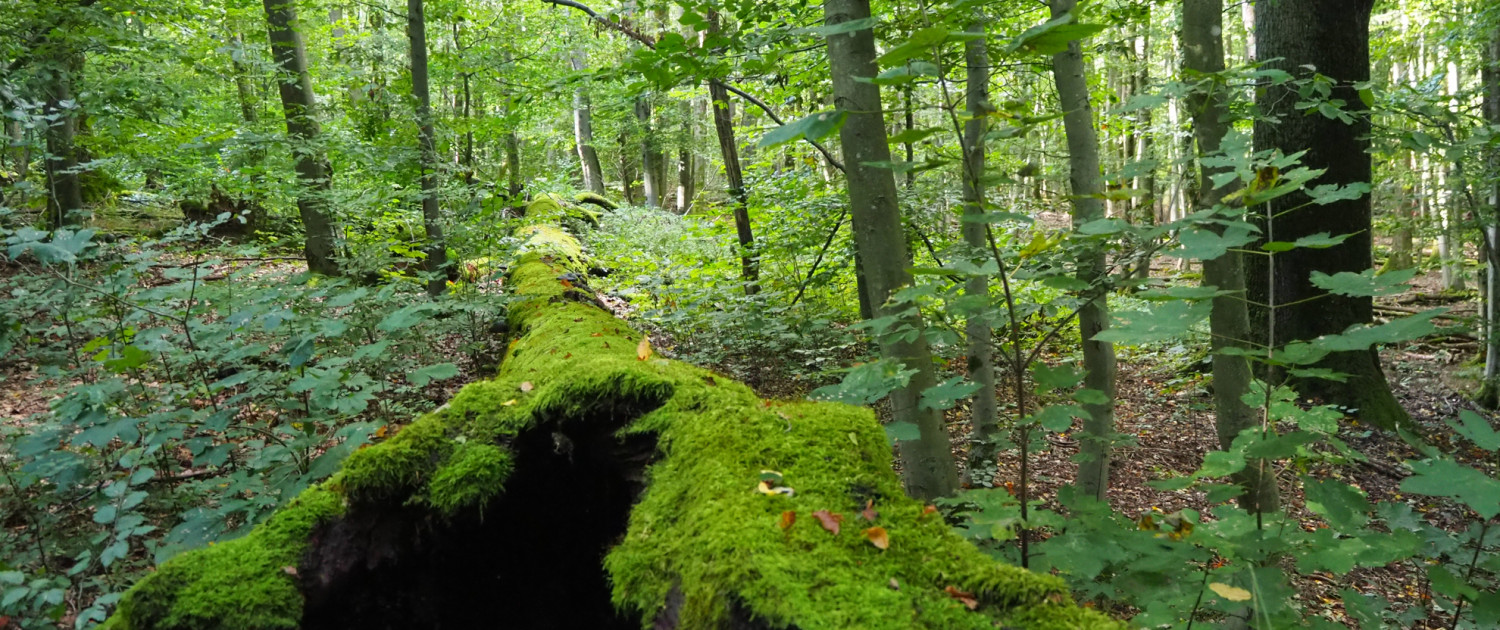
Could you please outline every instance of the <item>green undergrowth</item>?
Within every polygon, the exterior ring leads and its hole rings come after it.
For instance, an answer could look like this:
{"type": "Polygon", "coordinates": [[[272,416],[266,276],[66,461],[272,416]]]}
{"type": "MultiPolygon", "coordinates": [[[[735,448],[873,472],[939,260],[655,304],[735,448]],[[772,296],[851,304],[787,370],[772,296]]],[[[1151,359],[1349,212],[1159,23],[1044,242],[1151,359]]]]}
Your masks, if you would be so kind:
{"type": "Polygon", "coordinates": [[[595,305],[581,277],[577,243],[558,230],[541,228],[511,272],[507,285],[519,298],[508,313],[513,340],[495,379],[468,385],[445,406],[419,419],[388,440],[352,454],[332,480],[313,489],[244,538],[180,556],[135,585],[109,625],[112,629],[296,627],[302,609],[293,574],[309,533],[319,522],[341,515],[345,504],[376,501],[423,505],[447,516],[499,498],[514,461],[504,445],[521,431],[540,424],[614,420],[627,432],[657,434],[660,454],[648,472],[649,486],[631,514],[628,531],[605,561],[616,605],[652,620],[676,586],[684,597],[679,628],[715,627],[736,604],[772,625],[804,628],[988,628],[1003,624],[1034,629],[1117,627],[1116,622],[1074,605],[1062,580],[997,563],[950,531],[940,516],[903,494],[884,432],[868,409],[829,403],[781,403],[759,399],[748,387],[700,368],[654,356],[641,334],[595,305]],[[765,470],[775,470],[792,494],[758,491],[765,470]],[[843,518],[837,534],[822,526],[813,513],[824,510],[843,518]],[[875,546],[876,526],[890,541],[887,550],[875,546]]]}

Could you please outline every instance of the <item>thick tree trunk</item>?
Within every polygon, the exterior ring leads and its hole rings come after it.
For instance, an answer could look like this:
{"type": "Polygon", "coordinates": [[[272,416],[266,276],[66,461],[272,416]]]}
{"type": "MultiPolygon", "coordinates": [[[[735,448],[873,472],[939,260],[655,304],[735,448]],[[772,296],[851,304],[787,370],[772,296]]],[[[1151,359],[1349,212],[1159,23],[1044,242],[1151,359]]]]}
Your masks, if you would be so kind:
{"type": "Polygon", "coordinates": [[[325,153],[319,143],[320,128],[316,118],[316,102],[307,65],[306,52],[298,27],[294,0],[263,0],[286,125],[291,141],[296,173],[301,185],[298,195],[299,214],[306,234],[304,251],[310,271],[327,275],[340,275],[340,269],[334,257],[336,245],[330,216],[329,197],[332,177],[325,153]]]}
{"type": "Polygon", "coordinates": [[[47,71],[45,115],[57,117],[48,125],[45,135],[47,154],[45,162],[48,196],[46,224],[50,229],[76,225],[87,219],[83,204],[82,184],[79,172],[79,157],[76,143],[78,112],[73,87],[74,78],[81,74],[83,57],[59,44],[57,57],[47,71]]]}
{"type": "MultiPolygon", "coordinates": [[[[1311,271],[1359,273],[1373,266],[1370,196],[1289,212],[1308,203],[1308,195],[1298,192],[1277,199],[1256,211],[1263,223],[1262,237],[1268,241],[1289,241],[1319,233],[1350,236],[1339,245],[1324,249],[1298,248],[1271,257],[1253,256],[1247,259],[1247,287],[1252,304],[1271,304],[1271,312],[1252,306],[1251,315],[1259,340],[1277,345],[1343,332],[1348,326],[1372,322],[1372,299],[1329,294],[1314,287],[1308,278],[1311,271]]],[[[1304,65],[1314,65],[1319,73],[1337,81],[1331,97],[1353,104],[1361,102],[1353,84],[1369,79],[1369,19],[1373,0],[1278,0],[1259,3],[1256,9],[1256,36],[1259,59],[1280,59],[1269,66],[1305,76],[1304,65]]],[[[1261,114],[1254,127],[1255,150],[1278,150],[1286,155],[1305,150],[1302,165],[1327,171],[1314,185],[1367,183],[1371,181],[1370,123],[1360,116],[1353,125],[1296,110],[1295,86],[1269,86],[1262,91],[1261,114]]],[[[1350,375],[1345,381],[1301,380],[1293,384],[1304,396],[1354,408],[1366,423],[1389,429],[1409,418],[1391,392],[1373,349],[1332,354],[1318,366],[1350,375]]]]}
{"type": "MultiPolygon", "coordinates": [[[[1083,493],[1103,500],[1109,485],[1109,460],[1114,424],[1116,359],[1113,343],[1094,340],[1095,335],[1107,328],[1109,321],[1105,272],[1105,252],[1100,246],[1079,254],[1077,277],[1091,286],[1084,295],[1089,301],[1080,309],[1078,317],[1086,376],[1084,387],[1102,392],[1107,399],[1105,403],[1085,405],[1084,434],[1080,436],[1082,460],[1080,464],[1077,483],[1083,493]]],[[[1075,227],[1105,216],[1098,195],[1103,192],[1099,151],[1080,42],[1072,41],[1067,50],[1054,55],[1052,66],[1056,86],[1064,117],[1064,127],[1068,145],[1072,202],[1072,220],[1075,227]]],[[[1053,19],[1070,13],[1077,0],[1051,0],[1050,7],[1053,19]]]]}
{"type": "MultiPolygon", "coordinates": [[[[854,235],[871,302],[878,316],[898,314],[885,304],[896,291],[913,280],[906,266],[908,254],[899,213],[895,180],[892,170],[868,166],[873,162],[889,162],[890,156],[879,89],[876,85],[858,80],[878,74],[873,30],[866,28],[846,34],[830,35],[827,41],[836,105],[848,115],[840,132],[854,235]]],[[[914,497],[929,498],[950,495],[957,489],[956,469],[940,413],[919,406],[921,393],[936,383],[926,336],[919,334],[913,339],[881,339],[881,355],[916,371],[907,385],[890,394],[894,421],[916,425],[920,438],[899,443],[908,490],[914,497]]],[[[825,23],[829,26],[870,18],[869,0],[824,0],[825,23]]],[[[907,315],[905,324],[920,331],[923,325],[919,316],[907,315]]]]}
{"type": "Polygon", "coordinates": [[[429,88],[428,59],[426,45],[426,27],[423,0],[408,0],[408,34],[409,38],[413,95],[416,101],[416,111],[419,127],[419,147],[421,207],[427,243],[424,249],[426,256],[424,268],[428,276],[427,291],[432,296],[440,295],[446,290],[448,261],[443,231],[441,210],[438,196],[437,161],[429,88]]]}
{"type": "MultiPolygon", "coordinates": [[[[585,189],[602,196],[605,192],[605,183],[597,151],[593,144],[592,108],[587,84],[585,80],[579,84],[574,93],[574,133],[585,189]]],[[[575,72],[581,72],[586,66],[584,49],[575,47],[571,60],[572,67],[575,72]]]]}
{"type": "MultiPolygon", "coordinates": [[[[1247,306],[1244,300],[1245,283],[1242,253],[1232,250],[1215,259],[1203,261],[1203,284],[1230,293],[1213,298],[1210,320],[1216,427],[1221,448],[1228,450],[1236,437],[1259,424],[1255,411],[1241,399],[1250,390],[1253,374],[1248,360],[1242,355],[1224,353],[1226,349],[1246,349],[1251,330],[1247,306]]],[[[1184,0],[1182,20],[1182,35],[1185,69],[1205,76],[1225,71],[1222,31],[1223,0],[1184,0]]],[[[1229,131],[1231,119],[1223,84],[1215,82],[1196,90],[1188,100],[1200,166],[1204,159],[1219,154],[1222,137],[1229,131]]],[[[1234,479],[1243,488],[1237,502],[1249,512],[1273,512],[1278,509],[1279,499],[1274,476],[1266,460],[1252,460],[1234,479]]],[[[1236,182],[1216,189],[1209,179],[1218,173],[1233,172],[1231,168],[1201,166],[1194,211],[1209,210],[1221,205],[1225,197],[1240,189],[1236,182]]]]}
{"type": "MultiPolygon", "coordinates": [[[[164,630],[170,628],[479,628],[493,626],[500,613],[508,626],[544,629],[749,629],[839,627],[881,630],[1016,627],[1031,630],[1115,630],[1126,626],[1075,605],[1063,581],[999,563],[955,534],[940,517],[902,493],[884,433],[870,410],[837,404],[761,400],[747,387],[704,369],[652,356],[642,335],[595,304],[598,297],[575,280],[588,274],[576,240],[550,223],[523,227],[527,253],[512,264],[509,330],[517,332],[494,379],[466,385],[448,404],[350,456],[331,480],[308,489],[248,535],[177,556],[130,588],[101,630],[164,630]],[[872,509],[873,523],[856,515],[872,509]]],[[[568,213],[550,197],[534,202],[527,218],[547,216],[546,206],[568,213]]]]}
{"type": "MultiPolygon", "coordinates": [[[[986,151],[987,115],[992,109],[989,100],[989,61],[983,22],[969,24],[968,30],[980,36],[965,43],[966,85],[965,101],[968,119],[964,124],[962,143],[964,155],[961,177],[964,217],[976,217],[985,213],[985,195],[982,181],[986,168],[986,151]]],[[[966,319],[967,353],[967,369],[970,380],[979,385],[970,407],[971,441],[967,470],[971,480],[975,471],[989,472],[995,465],[997,446],[994,441],[998,428],[998,412],[992,326],[990,319],[982,314],[974,314],[966,319]]],[[[964,242],[979,260],[988,248],[986,223],[966,220],[961,227],[964,242]]],[[[981,298],[979,302],[989,310],[989,283],[985,276],[977,275],[966,281],[965,294],[981,298]]]]}

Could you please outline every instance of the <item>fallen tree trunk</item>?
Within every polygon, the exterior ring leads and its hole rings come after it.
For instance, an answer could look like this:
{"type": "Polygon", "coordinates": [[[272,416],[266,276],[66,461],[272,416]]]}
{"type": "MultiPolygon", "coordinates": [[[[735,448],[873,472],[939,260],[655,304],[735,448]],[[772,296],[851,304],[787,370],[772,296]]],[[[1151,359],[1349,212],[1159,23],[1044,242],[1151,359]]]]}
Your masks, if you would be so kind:
{"type": "Polygon", "coordinates": [[[869,410],[840,404],[762,400],[741,383],[680,362],[654,357],[642,335],[601,308],[583,280],[587,264],[577,240],[553,225],[563,216],[588,216],[575,205],[552,195],[531,203],[526,216],[551,222],[522,228],[528,243],[509,273],[511,344],[495,379],[466,386],[444,407],[423,416],[387,440],[354,453],[330,480],[309,489],[248,535],[173,558],[130,589],[104,627],[119,630],[319,628],[736,628],[1114,628],[1120,624],[1074,605],[1062,580],[997,563],[952,533],[939,514],[903,494],[884,432],[869,410]]]}

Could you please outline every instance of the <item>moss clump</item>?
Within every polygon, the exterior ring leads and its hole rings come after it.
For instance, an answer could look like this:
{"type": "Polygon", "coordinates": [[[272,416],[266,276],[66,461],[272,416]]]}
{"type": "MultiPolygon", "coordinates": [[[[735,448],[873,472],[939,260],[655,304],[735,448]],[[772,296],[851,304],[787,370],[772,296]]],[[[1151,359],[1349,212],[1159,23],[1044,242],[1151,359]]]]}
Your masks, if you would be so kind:
{"type": "Polygon", "coordinates": [[[181,555],[163,564],[124,595],[114,615],[101,627],[114,630],[199,630],[207,628],[244,628],[265,629],[298,628],[303,602],[294,573],[313,527],[344,512],[344,498],[329,487],[330,483],[310,488],[247,536],[181,555]]]}
{"type": "Polygon", "coordinates": [[[573,199],[579,203],[588,203],[610,211],[618,209],[618,205],[614,202],[606,198],[601,195],[590,192],[580,192],[573,199]]]}
{"type": "Polygon", "coordinates": [[[450,460],[434,474],[428,490],[428,501],[447,517],[469,506],[481,507],[502,488],[502,484],[512,469],[512,461],[509,453],[492,444],[476,442],[468,442],[459,447],[450,460]]]}
{"type": "Polygon", "coordinates": [[[566,227],[580,226],[597,227],[602,215],[598,212],[584,207],[564,199],[558,195],[549,193],[539,195],[526,206],[525,215],[526,222],[531,225],[561,226],[566,227]]]}

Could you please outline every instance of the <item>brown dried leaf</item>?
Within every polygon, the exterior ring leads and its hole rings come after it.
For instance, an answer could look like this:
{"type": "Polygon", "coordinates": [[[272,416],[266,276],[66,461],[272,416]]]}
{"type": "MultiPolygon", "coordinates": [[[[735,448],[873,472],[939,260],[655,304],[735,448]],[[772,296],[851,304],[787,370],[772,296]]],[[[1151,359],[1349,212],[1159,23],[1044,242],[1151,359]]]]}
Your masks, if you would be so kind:
{"type": "Polygon", "coordinates": [[[843,519],[842,515],[837,513],[830,513],[827,509],[814,511],[812,514],[820,523],[823,528],[836,536],[840,531],[841,523],[843,519]]]}
{"type": "Polygon", "coordinates": [[[779,523],[780,527],[783,531],[787,531],[794,523],[796,519],[796,512],[788,510],[790,511],[785,511],[781,514],[779,523]]]}
{"type": "Polygon", "coordinates": [[[864,520],[871,522],[875,521],[878,516],[878,512],[873,509],[873,500],[867,500],[867,504],[861,512],[860,515],[864,520]]]}
{"type": "Polygon", "coordinates": [[[944,588],[947,594],[961,602],[970,610],[975,610],[978,606],[978,601],[973,593],[962,591],[951,585],[944,588]]]}
{"type": "Polygon", "coordinates": [[[887,532],[883,527],[875,526],[864,530],[864,535],[874,547],[883,550],[889,549],[889,537],[887,532]]]}

